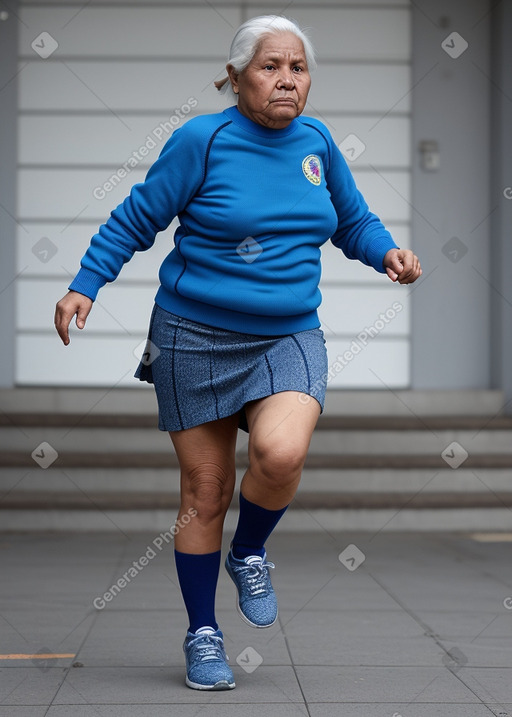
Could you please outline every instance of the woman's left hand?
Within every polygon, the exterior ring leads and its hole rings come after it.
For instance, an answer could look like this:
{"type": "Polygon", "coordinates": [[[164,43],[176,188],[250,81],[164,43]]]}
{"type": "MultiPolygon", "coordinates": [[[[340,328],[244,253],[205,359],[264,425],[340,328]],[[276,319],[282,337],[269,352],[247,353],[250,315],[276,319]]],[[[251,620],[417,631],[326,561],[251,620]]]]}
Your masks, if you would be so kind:
{"type": "Polygon", "coordinates": [[[395,248],[388,251],[385,255],[383,262],[387,274],[392,281],[397,281],[401,284],[409,284],[414,282],[423,273],[417,256],[411,250],[397,249],[395,248]]]}

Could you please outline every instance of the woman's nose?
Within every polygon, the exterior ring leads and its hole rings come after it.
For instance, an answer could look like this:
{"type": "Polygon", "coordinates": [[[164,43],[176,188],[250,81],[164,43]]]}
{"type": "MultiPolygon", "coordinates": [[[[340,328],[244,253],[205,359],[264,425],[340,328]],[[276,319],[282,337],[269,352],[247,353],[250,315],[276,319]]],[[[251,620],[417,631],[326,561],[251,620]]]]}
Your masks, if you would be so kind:
{"type": "Polygon", "coordinates": [[[289,73],[285,72],[281,72],[280,74],[278,86],[283,87],[287,89],[293,89],[294,83],[293,76],[289,73]]]}

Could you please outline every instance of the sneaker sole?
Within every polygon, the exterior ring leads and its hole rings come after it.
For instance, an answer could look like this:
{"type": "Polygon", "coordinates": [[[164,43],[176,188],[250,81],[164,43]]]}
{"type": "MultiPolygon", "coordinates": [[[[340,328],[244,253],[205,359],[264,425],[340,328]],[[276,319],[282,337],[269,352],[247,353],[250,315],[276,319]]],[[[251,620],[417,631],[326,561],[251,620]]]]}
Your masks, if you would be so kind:
{"type": "Polygon", "coordinates": [[[185,682],[188,687],[193,689],[207,691],[216,691],[229,690],[234,689],[236,685],[235,682],[229,683],[224,680],[218,682],[213,685],[206,685],[199,683],[192,682],[187,675],[185,682]]]}
{"type": "MultiPolygon", "coordinates": [[[[241,608],[238,600],[236,600],[236,605],[237,611],[239,615],[245,623],[254,628],[263,629],[268,628],[272,626],[277,622],[278,614],[276,614],[276,617],[273,622],[261,625],[262,624],[256,624],[249,620],[243,612],[241,608]]],[[[235,586],[236,588],[236,583],[235,586]]]]}
{"type": "MultiPolygon", "coordinates": [[[[274,620],[270,623],[264,624],[263,625],[252,622],[243,612],[240,605],[238,597],[236,600],[236,605],[237,611],[240,616],[245,623],[252,627],[260,629],[265,629],[270,627],[274,625],[277,621],[278,616],[278,612],[276,612],[276,616],[274,620]]],[[[232,573],[231,568],[228,562],[226,562],[225,567],[228,574],[232,580],[235,586],[238,596],[238,587],[236,581],[232,573]]]]}

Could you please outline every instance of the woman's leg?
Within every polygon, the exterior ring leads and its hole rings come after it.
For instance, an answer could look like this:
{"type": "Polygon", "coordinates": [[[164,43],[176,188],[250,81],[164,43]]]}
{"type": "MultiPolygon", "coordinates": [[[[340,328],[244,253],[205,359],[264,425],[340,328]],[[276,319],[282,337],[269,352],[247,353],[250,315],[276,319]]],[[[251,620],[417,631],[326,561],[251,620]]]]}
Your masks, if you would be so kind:
{"type": "Polygon", "coordinates": [[[238,422],[238,414],[224,419],[207,423],[190,429],[170,433],[179,461],[181,472],[181,502],[178,519],[187,514],[194,514],[190,522],[180,521],[183,526],[175,536],[175,553],[178,576],[190,622],[189,631],[194,632],[200,627],[211,626],[215,631],[218,627],[215,618],[215,594],[220,563],[220,552],[224,519],[232,498],[235,481],[235,452],[238,422]]]}
{"type": "Polygon", "coordinates": [[[233,554],[240,559],[254,554],[264,556],[264,543],[293,498],[297,489],[313,431],[320,414],[320,406],[316,400],[298,392],[287,391],[247,404],[246,411],[249,428],[249,467],[241,483],[239,523],[233,541],[233,554]]]}
{"type": "Polygon", "coordinates": [[[268,572],[275,565],[265,561],[265,543],[294,496],[298,485],[313,431],[320,413],[320,406],[315,399],[304,400],[306,395],[288,390],[245,405],[249,428],[249,467],[241,483],[239,520],[230,551],[226,559],[226,569],[236,585],[238,593],[238,610],[244,620],[254,627],[263,628],[275,624],[278,612],[277,603],[268,572]]]}

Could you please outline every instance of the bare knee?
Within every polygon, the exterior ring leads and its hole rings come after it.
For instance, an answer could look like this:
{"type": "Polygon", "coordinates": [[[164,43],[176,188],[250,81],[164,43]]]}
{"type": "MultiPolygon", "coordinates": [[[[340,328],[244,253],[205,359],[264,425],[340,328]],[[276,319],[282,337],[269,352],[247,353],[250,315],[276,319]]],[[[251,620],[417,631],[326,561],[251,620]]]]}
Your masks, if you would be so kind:
{"type": "Polygon", "coordinates": [[[251,470],[256,472],[270,483],[283,487],[283,485],[295,483],[300,477],[306,457],[306,451],[302,446],[294,444],[291,442],[284,445],[270,442],[268,443],[258,443],[252,446],[251,457],[251,470]]]}
{"type": "Polygon", "coordinates": [[[186,476],[182,476],[182,502],[193,508],[197,511],[197,518],[202,523],[209,523],[225,513],[231,500],[235,479],[234,472],[214,463],[204,463],[188,472],[186,476]]]}

